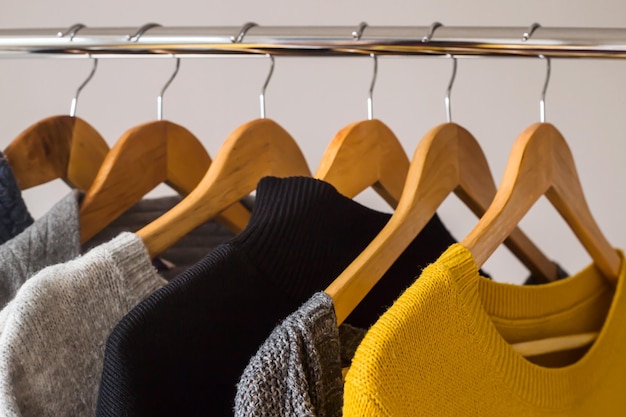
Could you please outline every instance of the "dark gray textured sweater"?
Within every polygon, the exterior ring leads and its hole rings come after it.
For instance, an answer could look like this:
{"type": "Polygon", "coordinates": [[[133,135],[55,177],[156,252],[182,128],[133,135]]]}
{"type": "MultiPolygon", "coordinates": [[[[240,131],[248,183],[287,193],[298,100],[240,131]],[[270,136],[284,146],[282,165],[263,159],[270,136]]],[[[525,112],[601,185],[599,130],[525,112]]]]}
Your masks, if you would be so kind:
{"type": "Polygon", "coordinates": [[[338,330],[332,299],[326,294],[321,292],[313,295],[307,302],[278,325],[252,358],[245,369],[237,386],[234,413],[236,417],[305,417],[340,417],[343,403],[342,367],[348,365],[366,331],[343,325],[338,330]]]}

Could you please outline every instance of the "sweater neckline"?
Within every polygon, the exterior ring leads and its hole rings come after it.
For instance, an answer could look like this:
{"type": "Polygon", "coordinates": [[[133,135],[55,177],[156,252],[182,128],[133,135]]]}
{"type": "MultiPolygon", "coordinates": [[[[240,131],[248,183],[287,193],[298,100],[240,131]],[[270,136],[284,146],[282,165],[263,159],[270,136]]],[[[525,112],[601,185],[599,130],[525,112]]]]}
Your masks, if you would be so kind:
{"type": "MultiPolygon", "coordinates": [[[[324,288],[320,280],[329,273],[327,267],[321,263],[335,262],[334,258],[344,258],[348,244],[370,241],[389,219],[390,215],[374,211],[340,194],[331,184],[309,177],[289,177],[285,178],[265,177],[257,184],[255,202],[248,225],[242,232],[229,241],[257,270],[259,276],[265,277],[281,290],[293,297],[308,297],[314,292],[324,288]]],[[[342,269],[337,269],[331,276],[339,275],[342,269]]]]}
{"type": "MultiPolygon", "coordinates": [[[[612,287],[593,264],[573,276],[552,283],[535,286],[519,286],[487,280],[479,275],[477,265],[469,250],[459,244],[455,244],[440,258],[452,270],[457,270],[453,274],[461,305],[475,341],[474,345],[485,366],[491,368],[512,394],[535,406],[561,409],[573,406],[583,396],[597,388],[606,369],[615,361],[615,346],[621,342],[619,336],[623,329],[623,324],[618,323],[626,312],[624,301],[624,281],[626,277],[626,267],[622,260],[617,287],[612,287]],[[553,368],[535,364],[517,352],[501,335],[493,321],[492,316],[524,319],[562,312],[575,307],[588,300],[590,296],[607,290],[613,292],[611,305],[596,339],[582,357],[567,366],[553,368]]],[[[622,259],[623,254],[618,251],[622,259]]]]}

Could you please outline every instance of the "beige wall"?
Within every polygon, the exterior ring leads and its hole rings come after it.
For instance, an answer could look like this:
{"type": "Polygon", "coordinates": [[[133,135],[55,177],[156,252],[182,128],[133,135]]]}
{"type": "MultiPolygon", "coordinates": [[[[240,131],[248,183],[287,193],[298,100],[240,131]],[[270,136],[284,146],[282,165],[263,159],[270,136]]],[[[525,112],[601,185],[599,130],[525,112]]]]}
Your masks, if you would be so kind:
{"type": "MultiPolygon", "coordinates": [[[[370,25],[427,25],[436,20],[449,25],[525,26],[537,21],[546,26],[626,27],[626,3],[608,0],[592,2],[531,0],[521,2],[487,1],[314,1],[138,1],[0,1],[0,28],[63,27],[79,22],[92,26],[137,26],[153,21],[169,26],[192,25],[239,25],[251,20],[265,25],[352,25],[366,20],[370,25]]],[[[616,246],[626,246],[626,199],[623,191],[626,174],[625,106],[626,102],[625,61],[560,60],[553,62],[553,75],[548,94],[548,119],[564,133],[574,153],[589,205],[609,240],[616,246]]],[[[367,58],[360,59],[278,58],[275,74],[268,90],[268,115],[286,127],[298,141],[314,171],[326,145],[341,127],[366,116],[366,94],[372,66],[367,58]]],[[[537,59],[461,59],[453,100],[453,119],[470,130],[482,145],[498,182],[514,138],[538,117],[538,97],[546,65],[537,59]]],[[[165,97],[165,117],[192,129],[213,155],[230,130],[258,115],[257,94],[269,64],[264,58],[183,60],[179,75],[165,97]]],[[[451,69],[449,60],[429,58],[381,58],[375,97],[376,116],[386,122],[396,133],[410,156],[423,133],[444,120],[443,95],[451,69]]],[[[156,95],[174,67],[168,60],[102,60],[94,80],[83,92],[77,113],[95,126],[111,144],[129,127],[154,118],[156,95]]],[[[89,71],[89,61],[24,59],[0,61],[0,148],[4,146],[28,125],[48,115],[67,113],[73,92],[89,71]]],[[[521,222],[526,232],[551,256],[573,271],[585,265],[590,259],[550,205],[541,201],[521,222]]],[[[441,217],[460,240],[477,220],[455,198],[450,198],[441,210],[441,217]]],[[[69,190],[60,182],[25,191],[28,206],[37,217],[69,190]]],[[[526,273],[504,249],[490,260],[487,268],[498,280],[518,282],[526,273]]],[[[367,192],[358,200],[375,209],[388,209],[376,195],[367,192]]],[[[164,185],[153,194],[170,193],[164,185]]]]}

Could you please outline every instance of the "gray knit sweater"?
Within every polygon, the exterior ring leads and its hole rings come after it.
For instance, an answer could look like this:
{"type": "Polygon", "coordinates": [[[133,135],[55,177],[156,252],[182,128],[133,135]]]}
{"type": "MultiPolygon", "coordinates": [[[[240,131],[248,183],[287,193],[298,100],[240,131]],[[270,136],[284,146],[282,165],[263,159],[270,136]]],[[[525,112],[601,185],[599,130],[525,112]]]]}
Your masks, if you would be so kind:
{"type": "Polygon", "coordinates": [[[322,292],[314,295],[301,307],[276,327],[248,364],[237,386],[237,392],[235,400],[235,417],[264,416],[276,416],[301,417],[305,416],[328,417],[341,417],[343,399],[342,366],[348,366],[357,347],[366,332],[347,325],[337,328],[332,298],[322,292]]]}
{"type": "Polygon", "coordinates": [[[67,261],[79,255],[80,251],[80,244],[78,214],[78,193],[71,193],[54,205],[51,210],[17,236],[0,246],[0,308],[4,307],[13,297],[22,284],[37,272],[47,266],[67,261]]]}
{"type": "Polygon", "coordinates": [[[27,281],[20,289],[14,298],[0,314],[0,415],[5,417],[20,416],[85,416],[94,415],[106,339],[117,322],[140,301],[165,283],[152,266],[144,245],[134,233],[124,233],[111,241],[101,245],[75,260],[46,268],[27,281]]]}

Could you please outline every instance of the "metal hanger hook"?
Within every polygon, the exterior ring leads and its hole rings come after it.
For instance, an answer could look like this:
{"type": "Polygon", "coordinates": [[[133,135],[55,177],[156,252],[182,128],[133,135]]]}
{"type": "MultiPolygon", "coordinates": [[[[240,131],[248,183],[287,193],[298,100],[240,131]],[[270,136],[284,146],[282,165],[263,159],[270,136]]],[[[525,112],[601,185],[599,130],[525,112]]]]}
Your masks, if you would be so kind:
{"type": "Polygon", "coordinates": [[[232,43],[241,43],[249,30],[254,27],[258,26],[258,24],[254,22],[246,22],[242,27],[239,33],[236,37],[231,35],[231,39],[230,37],[232,43]]]}
{"type": "MultiPolygon", "coordinates": [[[[546,60],[546,76],[543,87],[541,92],[540,101],[540,122],[545,124],[546,118],[546,103],[545,99],[550,79],[551,73],[551,62],[550,58],[546,56],[542,54],[537,57],[546,60]]],[[[535,22],[530,26],[529,30],[522,35],[522,41],[527,42],[537,29],[541,27],[540,24],[535,22]]]]}
{"type": "MultiPolygon", "coordinates": [[[[452,59],[453,64],[451,77],[446,90],[446,94],[444,100],[445,109],[446,113],[446,119],[449,124],[452,120],[451,113],[451,92],[453,87],[457,72],[457,58],[450,54],[445,55],[452,59]]],[[[431,41],[434,35],[435,31],[439,28],[445,26],[440,22],[433,22],[430,27],[429,32],[426,36],[422,37],[422,42],[426,43],[431,41]]]]}
{"type": "MultiPolygon", "coordinates": [[[[87,78],[81,84],[76,91],[75,95],[72,99],[70,109],[70,116],[75,117],[76,113],[78,97],[82,90],[91,79],[94,75],[97,68],[97,58],[92,58],[90,53],[87,56],[93,60],[93,66],[91,71],[87,78]]],[[[58,32],[57,35],[59,37],[64,37],[69,35],[69,41],[72,42],[75,36],[81,29],[86,28],[86,24],[78,23],[71,26],[67,31],[63,32],[58,32]]]]}
{"type": "Polygon", "coordinates": [[[551,74],[551,62],[550,58],[543,55],[539,55],[539,58],[546,60],[546,76],[544,84],[542,90],[540,100],[540,122],[545,123],[546,121],[546,102],[545,98],[549,83],[551,74]]]}
{"type": "Polygon", "coordinates": [[[93,60],[93,66],[91,71],[87,78],[83,82],[78,88],[71,102],[70,113],[70,117],[75,117],[76,113],[77,105],[78,98],[82,90],[93,77],[97,69],[98,59],[91,56],[91,53],[87,56],[93,60]]]}
{"type": "Polygon", "coordinates": [[[360,40],[366,27],[368,26],[368,23],[366,22],[361,22],[358,27],[357,30],[352,32],[352,36],[354,40],[360,40]]]}
{"type": "Polygon", "coordinates": [[[157,27],[161,27],[163,26],[157,23],[148,23],[140,27],[136,33],[132,35],[128,34],[126,36],[126,40],[130,41],[131,42],[138,42],[141,37],[144,33],[150,29],[157,27]]]}
{"type": "MultiPolygon", "coordinates": [[[[373,120],[373,93],[377,78],[378,66],[378,61],[377,57],[374,53],[370,53],[370,57],[372,58],[374,63],[372,80],[369,87],[367,104],[368,114],[368,120],[373,120]]],[[[352,32],[353,39],[357,41],[361,39],[365,29],[367,28],[368,24],[367,22],[361,22],[358,27],[357,30],[352,32]]]]}
{"type": "Polygon", "coordinates": [[[537,29],[541,27],[541,26],[539,23],[535,22],[529,28],[527,32],[523,33],[522,38],[521,40],[524,42],[528,41],[532,35],[533,35],[536,30],[537,29]]]}
{"type": "Polygon", "coordinates": [[[446,95],[444,100],[446,113],[446,119],[448,123],[452,123],[451,112],[451,93],[454,82],[456,77],[457,69],[457,59],[455,56],[448,54],[447,56],[451,58],[453,62],[452,74],[446,91],[446,95]]]}
{"type": "Polygon", "coordinates": [[[180,65],[180,58],[172,55],[176,60],[176,64],[175,69],[173,73],[162,89],[157,99],[157,120],[163,120],[163,97],[165,92],[175,78],[179,71],[180,65]]]}
{"type": "Polygon", "coordinates": [[[78,23],[73,25],[65,32],[59,32],[57,33],[57,37],[64,37],[68,35],[70,36],[69,40],[72,41],[75,36],[79,30],[80,30],[87,27],[85,25],[81,23],[78,23]]]}
{"type": "MultiPolygon", "coordinates": [[[[271,63],[270,70],[262,87],[261,92],[259,96],[260,110],[260,116],[262,119],[266,118],[266,101],[265,99],[267,86],[268,86],[274,71],[275,65],[275,60],[274,56],[270,54],[266,54],[265,56],[271,59],[271,63]]],[[[258,24],[254,22],[248,22],[243,25],[239,33],[236,37],[232,36],[231,38],[231,42],[236,43],[242,43],[248,31],[252,28],[258,26],[258,24]]]]}
{"type": "Polygon", "coordinates": [[[373,93],[375,85],[377,79],[378,67],[378,61],[377,57],[374,53],[370,53],[370,56],[373,60],[374,64],[373,71],[373,75],[368,94],[368,120],[372,120],[374,116],[373,115],[374,111],[373,106],[373,93]]]}
{"type": "Polygon", "coordinates": [[[443,25],[441,22],[433,22],[430,27],[429,32],[426,36],[422,37],[421,42],[426,43],[430,42],[436,30],[443,25]]]}
{"type": "Polygon", "coordinates": [[[259,97],[260,101],[260,117],[264,119],[266,116],[266,109],[265,96],[266,90],[274,71],[275,63],[275,59],[273,55],[267,54],[265,55],[270,58],[271,62],[270,70],[262,87],[262,89],[259,97]]]}

